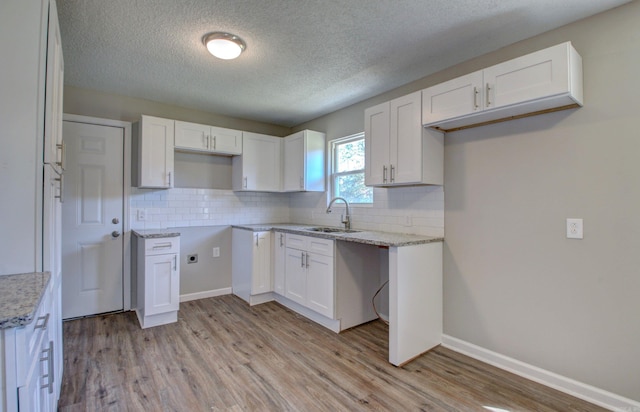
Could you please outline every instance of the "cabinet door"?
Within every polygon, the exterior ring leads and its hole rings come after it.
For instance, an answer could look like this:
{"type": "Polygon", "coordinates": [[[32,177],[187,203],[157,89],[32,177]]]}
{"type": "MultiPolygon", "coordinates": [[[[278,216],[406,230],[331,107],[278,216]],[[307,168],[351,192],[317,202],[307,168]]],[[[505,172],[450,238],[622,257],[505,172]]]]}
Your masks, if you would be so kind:
{"type": "Polygon", "coordinates": [[[225,154],[240,155],[242,152],[242,131],[217,127],[211,126],[210,129],[210,150],[215,153],[225,154]]]}
{"type": "Polygon", "coordinates": [[[208,151],[210,146],[210,126],[198,124],[179,121],[175,121],[175,148],[202,151],[208,151]]]}
{"type": "Polygon", "coordinates": [[[44,162],[53,166],[60,172],[64,167],[64,153],[62,145],[62,111],[64,79],[64,63],[56,5],[53,0],[49,5],[49,19],[46,70],[45,115],[44,160],[44,162]]]}
{"type": "Polygon", "coordinates": [[[45,402],[46,394],[45,390],[41,386],[42,362],[38,361],[38,364],[31,368],[24,386],[18,387],[18,396],[19,410],[32,411],[41,411],[46,410],[45,402]]]}
{"type": "Polygon", "coordinates": [[[470,114],[479,111],[483,110],[483,75],[482,71],[477,71],[428,88],[422,91],[422,124],[427,125],[440,121],[454,118],[470,114]]]}
{"type": "Polygon", "coordinates": [[[271,234],[268,230],[261,232],[254,232],[253,235],[254,240],[253,245],[253,258],[252,291],[252,295],[264,293],[273,291],[273,279],[271,269],[271,234]]]}
{"type": "Polygon", "coordinates": [[[381,185],[387,183],[388,178],[389,148],[390,118],[389,113],[390,107],[388,102],[383,103],[365,110],[365,185],[381,185]]]}
{"type": "Polygon", "coordinates": [[[243,137],[242,172],[242,190],[255,191],[279,191],[281,176],[280,170],[281,160],[281,139],[273,136],[244,132],[243,137]]]}
{"type": "Polygon", "coordinates": [[[286,248],[285,263],[285,296],[293,301],[306,306],[307,282],[307,272],[305,262],[305,252],[300,250],[290,248],[286,248]]]}
{"type": "Polygon", "coordinates": [[[273,239],[273,268],[274,288],[274,292],[281,295],[285,296],[285,261],[286,257],[285,234],[281,232],[275,232],[273,239]]]}
{"type": "Polygon", "coordinates": [[[329,318],[334,318],[334,266],[333,257],[320,255],[313,253],[306,253],[307,278],[307,307],[329,318]]]}
{"type": "Polygon", "coordinates": [[[416,92],[390,101],[390,142],[389,155],[390,159],[389,172],[389,183],[394,184],[419,183],[422,179],[422,134],[421,111],[421,92],[416,92]]]}
{"type": "Polygon", "coordinates": [[[164,255],[154,255],[145,257],[145,295],[144,312],[145,316],[175,311],[179,309],[179,274],[178,269],[177,254],[166,254],[164,255]]]}
{"type": "Polygon", "coordinates": [[[168,188],[173,187],[173,177],[174,159],[173,155],[174,147],[174,121],[172,120],[143,115],[140,122],[139,129],[139,187],[158,188],[168,188]]]}
{"type": "Polygon", "coordinates": [[[486,89],[485,108],[488,109],[506,106],[566,92],[569,88],[569,59],[570,47],[568,42],[526,55],[488,68],[484,70],[484,80],[486,89]]]}
{"type": "Polygon", "coordinates": [[[284,156],[283,191],[303,191],[305,188],[304,175],[305,177],[305,161],[304,163],[305,145],[304,132],[299,132],[284,139],[284,156]]]}

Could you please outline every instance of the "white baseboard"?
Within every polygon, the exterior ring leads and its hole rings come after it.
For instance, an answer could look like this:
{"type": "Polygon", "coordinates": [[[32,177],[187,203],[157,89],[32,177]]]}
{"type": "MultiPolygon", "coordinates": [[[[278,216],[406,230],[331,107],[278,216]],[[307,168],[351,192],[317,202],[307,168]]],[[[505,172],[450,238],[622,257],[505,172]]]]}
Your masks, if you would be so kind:
{"type": "Polygon", "coordinates": [[[608,409],[621,412],[640,411],[640,402],[620,396],[615,394],[534,366],[500,354],[467,342],[444,334],[442,340],[442,345],[447,348],[507,371],[560,391],[608,409]]]}
{"type": "Polygon", "coordinates": [[[201,299],[219,296],[231,294],[233,289],[230,287],[228,288],[224,288],[218,289],[199,292],[188,294],[180,295],[180,302],[184,302],[201,299]]]}

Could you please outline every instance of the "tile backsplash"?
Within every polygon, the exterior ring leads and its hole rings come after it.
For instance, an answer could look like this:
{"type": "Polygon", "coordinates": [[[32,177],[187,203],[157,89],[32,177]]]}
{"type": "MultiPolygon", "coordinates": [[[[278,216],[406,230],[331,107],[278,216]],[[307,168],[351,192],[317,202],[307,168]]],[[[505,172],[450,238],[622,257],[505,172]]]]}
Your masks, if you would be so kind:
{"type": "MultiPolygon", "coordinates": [[[[177,188],[165,190],[132,188],[130,199],[130,220],[132,229],[157,229],[177,227],[294,222],[315,225],[340,226],[340,216],[344,211],[343,203],[335,203],[332,214],[325,214],[328,201],[327,193],[278,193],[236,192],[229,190],[177,188]],[[138,209],[144,209],[146,219],[138,220],[138,209]]],[[[385,189],[374,188],[374,205],[352,208],[352,227],[358,229],[437,236],[444,236],[444,194],[442,186],[417,186],[413,187],[385,189]]]]}
{"type": "Polygon", "coordinates": [[[238,224],[248,224],[278,222],[286,222],[290,220],[289,205],[289,194],[281,193],[236,192],[230,190],[208,189],[174,188],[165,190],[132,188],[130,199],[130,213],[131,229],[159,229],[175,227],[229,225],[238,224]],[[141,221],[137,217],[139,209],[144,209],[146,215],[145,220],[141,221]]]}
{"type": "MultiPolygon", "coordinates": [[[[374,204],[365,206],[355,206],[351,208],[351,215],[352,229],[374,230],[396,233],[406,233],[440,237],[444,235],[444,194],[442,186],[414,186],[416,187],[374,188],[374,204]]],[[[314,225],[341,226],[341,215],[346,211],[343,202],[334,203],[331,214],[326,213],[327,206],[329,199],[327,193],[296,193],[291,195],[290,208],[291,221],[309,223],[314,225]]]]}

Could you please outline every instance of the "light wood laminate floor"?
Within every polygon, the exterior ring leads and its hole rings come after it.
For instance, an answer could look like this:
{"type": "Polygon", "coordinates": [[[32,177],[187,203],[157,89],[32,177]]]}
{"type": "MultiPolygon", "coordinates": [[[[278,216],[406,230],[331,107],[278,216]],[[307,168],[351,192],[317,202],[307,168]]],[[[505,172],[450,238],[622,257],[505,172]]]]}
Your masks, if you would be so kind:
{"type": "Polygon", "coordinates": [[[273,302],[251,308],[237,297],[230,295],[181,303],[178,323],[141,330],[133,312],[68,321],[64,325],[65,366],[60,405],[60,411],[358,411],[491,411],[486,407],[514,411],[599,411],[603,409],[446,349],[440,346],[398,369],[387,362],[388,327],[377,320],[337,335],[273,302]]]}

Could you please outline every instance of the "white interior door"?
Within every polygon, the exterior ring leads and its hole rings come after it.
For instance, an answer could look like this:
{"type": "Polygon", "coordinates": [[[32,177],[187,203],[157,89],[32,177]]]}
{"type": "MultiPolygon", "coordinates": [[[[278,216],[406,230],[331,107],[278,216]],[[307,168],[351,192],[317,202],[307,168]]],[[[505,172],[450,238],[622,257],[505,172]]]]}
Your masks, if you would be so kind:
{"type": "Polygon", "coordinates": [[[67,151],[67,168],[65,172],[64,201],[62,209],[62,312],[64,319],[114,311],[123,310],[123,183],[124,173],[123,164],[124,128],[63,121],[63,135],[67,151]]]}

